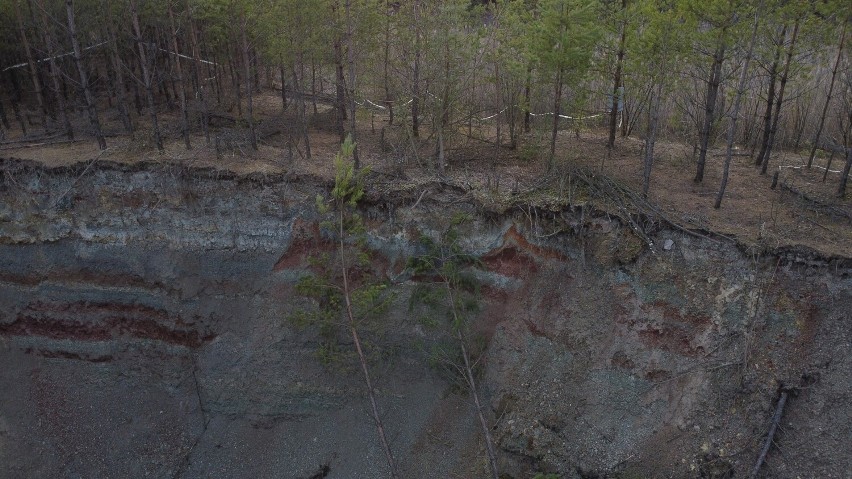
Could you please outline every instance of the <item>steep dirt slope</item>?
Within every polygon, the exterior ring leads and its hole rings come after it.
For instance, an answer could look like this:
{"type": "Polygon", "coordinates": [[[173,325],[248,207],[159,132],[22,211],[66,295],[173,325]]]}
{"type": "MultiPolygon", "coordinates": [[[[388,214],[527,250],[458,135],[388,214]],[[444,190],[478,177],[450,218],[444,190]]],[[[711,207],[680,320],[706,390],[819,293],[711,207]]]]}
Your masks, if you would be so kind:
{"type": "MultiPolygon", "coordinates": [[[[852,463],[844,441],[852,434],[852,346],[852,262],[792,249],[754,257],[727,241],[659,228],[649,232],[653,250],[618,220],[580,206],[555,212],[514,209],[500,213],[488,212],[450,188],[433,195],[372,193],[364,206],[376,268],[400,291],[381,337],[382,358],[374,363],[379,398],[394,449],[407,477],[484,477],[487,469],[473,412],[467,397],[430,365],[421,347],[432,335],[408,310],[408,293],[418,281],[403,270],[419,235],[441,232],[454,211],[469,212],[474,219],[463,227],[465,249],[482,257],[482,311],[476,323],[487,347],[482,380],[506,477],[526,478],[538,471],[569,477],[742,477],[753,466],[781,387],[794,388],[775,450],[764,467],[765,477],[845,477],[852,463]]],[[[330,186],[322,180],[281,175],[247,175],[146,163],[46,168],[34,163],[3,159],[0,193],[0,320],[0,477],[379,477],[385,470],[356,368],[326,368],[317,357],[317,332],[292,328],[287,313],[305,304],[293,291],[294,280],[306,270],[308,253],[322,244],[312,199],[330,186]]]]}

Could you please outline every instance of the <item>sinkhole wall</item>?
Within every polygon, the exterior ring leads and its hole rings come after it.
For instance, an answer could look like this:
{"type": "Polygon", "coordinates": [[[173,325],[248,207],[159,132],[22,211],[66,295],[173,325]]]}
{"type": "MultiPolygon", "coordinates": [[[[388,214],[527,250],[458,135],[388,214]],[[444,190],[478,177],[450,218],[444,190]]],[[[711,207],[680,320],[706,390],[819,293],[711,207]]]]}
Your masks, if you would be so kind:
{"type": "MultiPolygon", "coordinates": [[[[486,477],[487,467],[481,435],[468,394],[430,361],[424,345],[437,335],[408,308],[408,295],[421,279],[407,274],[404,261],[417,251],[417,237],[442,231],[454,211],[469,213],[473,219],[462,227],[463,247],[482,258],[480,312],[473,327],[484,348],[480,380],[503,474],[520,479],[540,471],[566,477],[743,477],[755,462],[781,387],[794,388],[777,442],[784,456],[770,454],[765,477],[846,478],[852,464],[846,441],[852,434],[852,262],[797,250],[754,253],[728,241],[661,228],[653,233],[654,251],[615,218],[591,209],[487,211],[451,188],[435,187],[421,199],[419,190],[380,194],[369,191],[363,207],[376,269],[398,290],[372,361],[376,390],[393,451],[406,477],[486,477]]],[[[0,477],[380,477],[387,474],[357,369],[350,365],[326,366],[317,356],[317,331],[292,327],[288,314],[307,303],[292,290],[296,279],[307,270],[307,257],[323,245],[313,200],[330,186],[317,178],[249,175],[148,163],[125,165],[105,162],[54,168],[8,158],[0,165],[0,477]]]]}

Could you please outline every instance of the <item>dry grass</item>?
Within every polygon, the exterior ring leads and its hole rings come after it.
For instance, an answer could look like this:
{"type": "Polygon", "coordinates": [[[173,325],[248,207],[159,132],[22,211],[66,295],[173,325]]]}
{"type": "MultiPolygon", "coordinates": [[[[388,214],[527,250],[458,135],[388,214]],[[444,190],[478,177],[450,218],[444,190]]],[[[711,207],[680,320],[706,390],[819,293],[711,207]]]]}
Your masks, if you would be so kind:
{"type": "MultiPolygon", "coordinates": [[[[839,174],[829,173],[827,183],[821,182],[823,169],[781,168],[779,188],[770,190],[771,175],[759,175],[748,156],[735,156],[724,204],[718,211],[712,208],[721,177],[722,149],[710,151],[703,184],[693,184],[694,168],[691,146],[661,141],[658,145],[649,198],[672,220],[691,228],[698,228],[726,235],[761,249],[802,245],[829,255],[852,257],[852,198],[838,199],[834,195],[839,174]]],[[[264,92],[255,99],[255,113],[263,128],[274,133],[263,138],[258,152],[241,145],[218,155],[199,133],[192,138],[194,149],[186,151],[178,129],[179,116],[174,112],[161,115],[165,139],[165,150],[159,153],[142,133],[131,139],[121,135],[115,114],[105,120],[107,130],[116,134],[108,138],[108,150],[101,154],[90,137],[70,143],[49,143],[59,139],[20,141],[20,133],[13,131],[6,135],[12,141],[0,146],[0,156],[35,160],[50,166],[65,165],[97,158],[126,163],[141,161],[177,163],[193,167],[211,167],[243,174],[254,172],[311,175],[329,179],[333,177],[332,159],[339,147],[339,138],[324,121],[329,107],[320,107],[320,115],[311,127],[312,159],[301,158],[296,152],[290,161],[284,135],[273,132],[294,127],[292,120],[281,114],[280,98],[276,92],[264,92]]],[[[464,126],[452,141],[444,179],[469,191],[470,196],[492,204],[510,204],[512,190],[524,191],[544,176],[544,142],[536,148],[532,139],[517,150],[497,149],[490,143],[468,137],[464,126]]],[[[424,141],[415,154],[405,129],[388,126],[385,118],[365,111],[360,121],[358,141],[363,164],[392,177],[394,188],[424,190],[423,185],[434,180],[434,140],[424,141]],[[398,147],[383,150],[379,136],[384,126],[387,138],[398,147]]],[[[560,131],[557,156],[562,165],[596,171],[607,154],[603,130],[583,130],[578,138],[573,130],[560,131]]],[[[641,139],[623,138],[604,165],[604,173],[633,191],[641,191],[641,139]]],[[[780,166],[800,166],[804,160],[800,154],[783,151],[772,158],[770,173],[780,166]]],[[[477,138],[495,138],[493,129],[479,125],[470,132],[477,138]]],[[[836,159],[833,168],[838,169],[842,160],[836,159]]],[[[817,164],[824,167],[825,159],[819,158],[817,164]]],[[[236,111],[223,112],[236,116],[236,111]]],[[[136,119],[144,127],[144,119],[136,119]]]]}

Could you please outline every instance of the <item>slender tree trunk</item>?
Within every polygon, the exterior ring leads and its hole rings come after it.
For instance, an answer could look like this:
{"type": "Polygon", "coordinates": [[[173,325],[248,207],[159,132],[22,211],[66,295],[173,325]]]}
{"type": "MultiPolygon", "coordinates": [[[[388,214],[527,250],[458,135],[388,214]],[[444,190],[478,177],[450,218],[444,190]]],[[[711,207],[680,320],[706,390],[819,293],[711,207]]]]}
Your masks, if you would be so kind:
{"type": "MultiPolygon", "coordinates": [[[[197,27],[191,14],[188,19],[190,36],[190,45],[193,59],[191,63],[192,69],[192,75],[194,79],[194,84],[196,100],[201,105],[200,120],[201,127],[205,137],[206,142],[209,147],[210,142],[209,121],[209,107],[207,101],[207,95],[205,86],[208,80],[202,80],[199,73],[200,69],[199,63],[201,54],[199,46],[197,27]]],[[[190,0],[186,0],[186,6],[187,12],[191,12],[190,0]]]]}
{"type": "Polygon", "coordinates": [[[3,127],[7,130],[11,129],[5,108],[1,98],[0,100],[0,122],[2,122],[3,127]]]}
{"type": "MultiPolygon", "coordinates": [[[[846,146],[846,159],[844,167],[841,173],[840,179],[837,192],[837,196],[841,198],[845,197],[847,187],[848,179],[850,175],[850,170],[852,170],[852,146],[846,146]]],[[[850,115],[850,120],[852,120],[852,115],[850,115]]]]}
{"type": "MultiPolygon", "coordinates": [[[[618,100],[622,81],[621,77],[622,75],[623,61],[625,53],[626,33],[626,19],[622,19],[620,26],[621,32],[617,57],[616,67],[613,80],[612,108],[611,109],[609,123],[609,136],[607,146],[610,149],[614,147],[617,127],[618,105],[618,100]]],[[[622,15],[626,15],[627,0],[622,0],[621,11],[622,15]]]]}
{"type": "Polygon", "coordinates": [[[153,92],[151,65],[143,42],[136,4],[135,0],[130,0],[132,28],[133,27],[139,52],[140,64],[147,101],[151,120],[155,143],[159,151],[164,151],[163,144],[159,128],[155,102],[153,92]]]}
{"type": "Polygon", "coordinates": [[[241,23],[241,37],[244,68],[246,84],[247,106],[247,120],[249,128],[250,143],[253,150],[258,150],[258,146],[254,120],[253,117],[253,92],[251,64],[251,53],[246,33],[247,25],[247,20],[243,17],[241,23]]]}
{"type": "Polygon", "coordinates": [[[563,70],[561,66],[557,72],[554,88],[554,110],[552,126],[552,132],[550,146],[550,153],[547,168],[548,171],[552,171],[555,164],[555,152],[556,142],[561,111],[562,82],[563,70]]]}
{"type": "Polygon", "coordinates": [[[253,74],[254,79],[252,84],[255,94],[262,94],[262,84],[261,80],[260,73],[262,66],[259,61],[258,54],[256,49],[252,47],[250,51],[251,55],[250,55],[253,74]]]}
{"type": "Polygon", "coordinates": [[[706,159],[709,142],[713,127],[719,88],[721,81],[721,71],[726,48],[725,41],[725,36],[726,32],[723,29],[718,45],[714,54],[713,61],[711,68],[711,75],[709,80],[705,104],[705,115],[702,128],[700,132],[699,159],[698,159],[696,175],[693,181],[700,184],[703,180],[706,159]]]}
{"type": "Polygon", "coordinates": [[[393,125],[394,116],[393,103],[390,91],[389,81],[390,45],[391,15],[390,11],[391,9],[390,0],[386,0],[385,5],[385,13],[386,19],[385,24],[385,28],[383,68],[383,84],[385,96],[385,103],[389,116],[388,124],[393,125]]]}
{"type": "Polygon", "coordinates": [[[351,295],[348,278],[348,266],[344,252],[344,241],[345,237],[343,211],[344,205],[339,205],[339,247],[340,259],[343,282],[343,293],[350,332],[357,352],[364,377],[371,406],[371,410],[383,451],[390,470],[391,477],[395,479],[400,476],[386,436],[384,426],[378,408],[368,368],[366,357],[363,351],[351,302],[351,295]]]}
{"type": "Polygon", "coordinates": [[[845,197],[850,170],[852,170],[852,109],[848,108],[848,102],[846,115],[847,127],[843,133],[843,144],[845,148],[846,159],[844,167],[841,173],[838,186],[837,195],[840,198],[845,197]]]}
{"type": "MultiPolygon", "coordinates": [[[[179,84],[177,81],[177,77],[176,73],[179,74],[176,62],[179,58],[176,53],[170,53],[171,33],[164,33],[159,35],[163,44],[158,49],[164,53],[163,57],[164,61],[164,67],[161,71],[168,72],[167,78],[163,79],[164,90],[168,91],[171,85],[171,97],[177,100],[181,99],[178,89],[179,84]]],[[[170,105],[170,109],[174,109],[177,105],[170,105]]],[[[170,2],[167,8],[167,12],[171,7],[170,2]]],[[[157,32],[161,31],[158,27],[157,32]]],[[[167,0],[169,3],[171,0],[167,0]]]]}
{"type": "Polygon", "coordinates": [[[450,83],[451,61],[449,43],[445,41],[444,46],[444,69],[443,88],[441,102],[440,120],[438,130],[438,159],[437,172],[444,174],[446,161],[446,153],[444,133],[448,126],[449,122],[450,83]]]}
{"type": "Polygon", "coordinates": [[[499,63],[495,61],[494,65],[495,81],[496,116],[494,118],[496,125],[496,134],[494,156],[492,165],[496,168],[497,161],[499,160],[500,149],[502,140],[502,93],[499,63]]]}
{"type": "Polygon", "coordinates": [[[168,7],[168,12],[171,30],[172,44],[177,81],[178,91],[181,104],[182,136],[183,134],[186,150],[192,150],[189,128],[189,114],[185,90],[184,80],[180,56],[180,52],[178,42],[178,35],[176,25],[174,19],[173,8],[171,0],[169,0],[168,7]]]}
{"type": "Polygon", "coordinates": [[[754,103],[754,107],[749,115],[747,116],[748,122],[744,124],[744,131],[741,139],[743,146],[749,146],[751,153],[750,153],[753,157],[756,143],[754,139],[756,136],[758,112],[759,108],[759,102],[755,101],[754,103]]]}
{"type": "Polygon", "coordinates": [[[334,41],[335,63],[335,79],[336,95],[335,99],[336,117],[336,127],[341,144],[345,141],[345,121],[347,118],[347,110],[345,98],[345,81],[343,64],[341,39],[337,36],[334,41]]]}
{"type": "Polygon", "coordinates": [[[846,30],[848,23],[844,22],[842,27],[840,41],[838,47],[838,51],[832,72],[827,97],[822,112],[816,133],[814,137],[813,144],[807,162],[807,167],[811,168],[819,144],[827,113],[832,97],[836,76],[842,57],[842,53],[845,40],[846,30]]]}
{"type": "Polygon", "coordinates": [[[503,106],[501,78],[499,64],[500,63],[495,61],[494,65],[495,83],[495,91],[496,113],[495,119],[496,127],[495,152],[495,160],[495,166],[499,156],[499,151],[502,141],[502,114],[503,106]]]}
{"type": "Polygon", "coordinates": [[[22,136],[26,137],[28,133],[26,122],[20,111],[20,103],[22,103],[22,96],[21,87],[14,70],[8,70],[8,75],[14,94],[10,102],[12,107],[14,116],[21,126],[22,136]]]}
{"type": "MultiPolygon", "coordinates": [[[[236,99],[236,105],[239,118],[243,118],[242,105],[242,96],[240,76],[238,70],[238,66],[235,65],[234,59],[237,55],[242,56],[241,52],[237,54],[233,54],[228,60],[228,64],[236,99]]],[[[240,50],[242,48],[236,47],[240,50]]]]}
{"type": "Polygon", "coordinates": [[[773,62],[770,67],[769,76],[769,82],[766,107],[763,120],[763,132],[761,142],[761,147],[758,154],[755,159],[755,166],[761,166],[768,147],[772,125],[772,112],[775,100],[776,90],[776,83],[778,79],[778,71],[784,42],[786,37],[787,26],[786,24],[781,27],[777,43],[773,62]]]}
{"type": "Polygon", "coordinates": [[[286,111],[288,106],[287,102],[286,83],[286,78],[284,65],[283,60],[280,60],[279,69],[281,80],[281,93],[282,107],[282,111],[286,111]]]}
{"type": "Polygon", "coordinates": [[[64,96],[62,95],[61,78],[61,73],[56,61],[57,49],[56,43],[52,31],[49,27],[47,16],[44,6],[40,4],[38,8],[42,11],[40,16],[44,38],[44,42],[46,46],[49,59],[50,75],[58,106],[60,123],[61,122],[65,131],[66,137],[70,140],[74,140],[74,134],[64,96]]]}
{"type": "Polygon", "coordinates": [[[128,134],[132,134],[134,130],[128,107],[128,96],[124,74],[124,68],[118,50],[118,43],[116,38],[115,31],[110,9],[108,3],[104,0],[103,7],[107,15],[107,22],[106,28],[109,41],[110,62],[115,74],[115,89],[119,114],[123,125],[128,134]]]}
{"type": "Polygon", "coordinates": [[[659,112],[662,94],[662,82],[658,82],[653,101],[649,107],[649,123],[647,132],[643,174],[643,197],[647,198],[649,190],[652,170],[654,159],[654,154],[656,138],[658,130],[659,118],[659,112]]]}
{"type": "Polygon", "coordinates": [[[26,59],[30,73],[30,75],[37,101],[39,112],[41,119],[42,129],[47,133],[47,111],[44,96],[37,65],[32,53],[25,27],[23,19],[23,6],[19,1],[16,9],[18,27],[20,36],[21,44],[24,48],[26,59]]]}
{"type": "MultiPolygon", "coordinates": [[[[136,110],[138,116],[142,117],[143,108],[142,101],[139,89],[138,81],[133,81],[132,84],[133,88],[134,106],[136,110]]],[[[144,76],[142,72],[136,75],[136,66],[133,66],[133,72],[130,77],[143,78],[144,76]]],[[[144,86],[144,79],[143,84],[144,86]]]]}
{"type": "MultiPolygon", "coordinates": [[[[300,129],[305,145],[307,159],[311,159],[311,153],[310,140],[308,132],[308,124],[306,112],[306,105],[304,95],[297,95],[298,101],[297,109],[300,122],[300,129]]],[[[296,92],[301,91],[300,83],[297,74],[295,67],[293,67],[292,71],[293,87],[296,92]]],[[[304,61],[300,58],[300,66],[304,66],[304,61]]]]}
{"type": "MultiPolygon", "coordinates": [[[[316,72],[317,68],[315,59],[312,54],[311,59],[311,90],[312,98],[311,96],[313,114],[318,116],[317,96],[318,92],[323,94],[324,88],[322,81],[320,77],[320,87],[317,91],[317,77],[316,72]]],[[[304,61],[299,65],[302,72],[302,88],[304,88],[304,61]]]]}
{"type": "Polygon", "coordinates": [[[821,181],[824,183],[826,181],[828,172],[829,172],[832,164],[832,162],[836,153],[834,150],[832,150],[827,161],[827,162],[823,176],[821,181]]]}
{"type": "Polygon", "coordinates": [[[419,137],[420,78],[421,46],[420,38],[419,15],[419,0],[414,0],[413,5],[413,12],[415,36],[415,53],[413,75],[412,81],[413,81],[411,110],[412,116],[412,133],[415,139],[419,137]]]}
{"type": "Polygon", "coordinates": [[[746,58],[741,72],[735,97],[733,109],[727,135],[727,139],[726,152],[721,183],[714,204],[714,209],[720,209],[729,177],[730,164],[732,159],[734,143],[742,98],[745,92],[747,79],[755,41],[759,24],[759,13],[756,13],[746,58]]]}
{"type": "MultiPolygon", "coordinates": [[[[150,43],[151,47],[150,52],[151,69],[155,83],[156,88],[158,88],[161,96],[165,98],[168,110],[171,111],[175,109],[175,105],[172,96],[169,92],[167,80],[163,78],[163,69],[160,64],[164,63],[160,59],[159,51],[164,50],[158,43],[161,38],[160,29],[156,28],[154,31],[154,40],[150,43]]],[[[169,59],[169,55],[165,55],[164,60],[168,65],[169,59]]]]}
{"type": "Polygon", "coordinates": [[[77,36],[74,14],[73,0],[66,0],[66,9],[69,33],[71,38],[74,60],[77,66],[81,87],[84,93],[90,122],[100,149],[104,151],[107,147],[105,139],[102,132],[98,116],[96,105],[82,60],[82,54],[79,42],[77,36]]]}
{"type": "MultiPolygon", "coordinates": [[[[456,334],[462,353],[463,360],[465,368],[465,379],[468,384],[483,434],[488,458],[491,475],[492,479],[499,479],[498,463],[490,426],[484,415],[481,401],[473,371],[472,361],[468,351],[464,336],[460,327],[456,327],[456,334]]],[[[458,314],[454,296],[449,280],[445,279],[444,281],[448,294],[451,305],[451,309],[455,325],[460,325],[461,321],[458,314]]]]}
{"type": "Polygon", "coordinates": [[[779,119],[784,97],[785,87],[788,79],[790,66],[797,38],[799,23],[799,18],[797,18],[794,24],[794,28],[791,37],[784,68],[781,76],[778,95],[776,102],[773,121],[766,150],[761,163],[761,174],[766,174],[770,157],[777,131],[779,119]]]}
{"type": "Polygon", "coordinates": [[[531,111],[531,90],[532,70],[532,66],[528,65],[524,85],[524,133],[530,133],[531,111]]]}
{"type": "Polygon", "coordinates": [[[347,24],[347,58],[349,79],[347,91],[348,90],[350,114],[350,131],[351,139],[354,145],[352,154],[355,169],[358,170],[360,167],[359,149],[357,141],[356,118],[356,100],[355,96],[356,90],[356,76],[355,53],[353,23],[351,7],[351,0],[345,0],[344,4],[347,24]]]}
{"type": "Polygon", "coordinates": [[[116,81],[114,74],[114,69],[110,68],[112,62],[111,53],[109,48],[105,48],[100,50],[103,57],[102,63],[104,70],[104,77],[106,80],[107,95],[106,96],[108,109],[114,108],[114,102],[117,108],[118,102],[118,95],[116,81]]]}

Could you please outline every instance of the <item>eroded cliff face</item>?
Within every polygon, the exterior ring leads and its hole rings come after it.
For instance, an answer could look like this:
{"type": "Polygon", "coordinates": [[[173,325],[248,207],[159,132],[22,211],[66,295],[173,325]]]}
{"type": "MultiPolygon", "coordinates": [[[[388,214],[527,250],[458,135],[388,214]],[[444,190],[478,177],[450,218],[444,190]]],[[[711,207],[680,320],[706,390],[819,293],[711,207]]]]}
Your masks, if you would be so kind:
{"type": "MultiPolygon", "coordinates": [[[[527,477],[538,470],[566,477],[742,477],[753,466],[781,386],[797,388],[785,413],[778,453],[765,465],[767,477],[846,477],[852,465],[845,440],[852,435],[852,338],[850,261],[791,251],[753,257],[730,242],[662,229],[653,233],[654,252],[615,219],[587,210],[488,212],[447,189],[418,200],[420,194],[369,195],[364,207],[377,269],[400,291],[381,336],[383,356],[374,363],[377,389],[393,449],[407,477],[485,477],[487,469],[478,427],[468,397],[430,365],[421,346],[433,334],[409,312],[407,296],[418,280],[404,271],[420,235],[441,232],[454,211],[470,212],[475,220],[463,227],[464,247],[484,259],[482,309],[475,325],[487,345],[481,383],[506,477],[527,477]]],[[[97,164],[55,169],[4,159],[0,206],[0,477],[382,477],[384,465],[357,370],[325,367],[317,357],[317,332],[295,329],[286,318],[293,309],[307,304],[293,292],[294,282],[305,270],[309,253],[323,247],[313,197],[329,188],[322,181],[303,178],[248,176],[151,164],[97,164]]]]}

